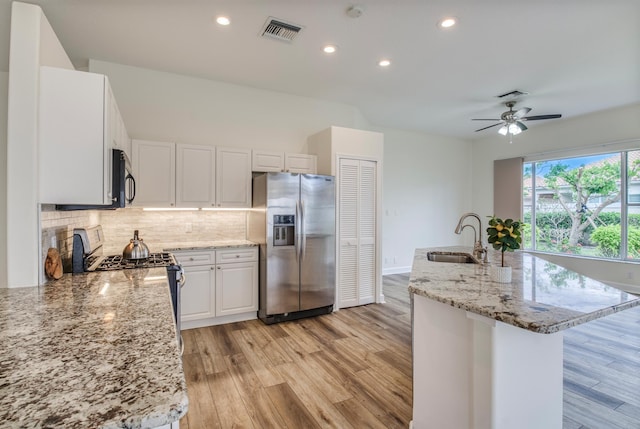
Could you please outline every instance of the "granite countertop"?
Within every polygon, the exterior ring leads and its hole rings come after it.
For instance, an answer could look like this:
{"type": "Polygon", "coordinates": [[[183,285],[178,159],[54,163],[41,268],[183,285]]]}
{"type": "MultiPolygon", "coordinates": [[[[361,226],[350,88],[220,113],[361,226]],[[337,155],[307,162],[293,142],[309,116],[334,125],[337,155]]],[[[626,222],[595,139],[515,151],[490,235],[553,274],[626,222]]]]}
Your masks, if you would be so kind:
{"type": "Polygon", "coordinates": [[[217,240],[215,241],[185,242],[175,243],[166,243],[156,247],[162,248],[165,252],[188,251],[198,251],[196,250],[206,251],[226,248],[249,247],[257,246],[258,244],[254,242],[246,240],[217,240]]]}
{"type": "Polygon", "coordinates": [[[187,411],[188,399],[165,268],[126,270],[64,275],[60,280],[36,287],[0,289],[0,426],[10,428],[152,428],[179,420],[187,411]]]}
{"type": "Polygon", "coordinates": [[[542,333],[554,333],[620,311],[640,305],[640,298],[636,296],[524,252],[518,251],[505,253],[505,264],[512,267],[512,282],[507,284],[492,282],[489,275],[490,265],[500,266],[500,252],[489,249],[489,264],[471,264],[435,262],[427,260],[427,252],[432,251],[459,252],[471,253],[472,248],[453,246],[416,249],[409,285],[409,292],[531,331],[542,333]]]}

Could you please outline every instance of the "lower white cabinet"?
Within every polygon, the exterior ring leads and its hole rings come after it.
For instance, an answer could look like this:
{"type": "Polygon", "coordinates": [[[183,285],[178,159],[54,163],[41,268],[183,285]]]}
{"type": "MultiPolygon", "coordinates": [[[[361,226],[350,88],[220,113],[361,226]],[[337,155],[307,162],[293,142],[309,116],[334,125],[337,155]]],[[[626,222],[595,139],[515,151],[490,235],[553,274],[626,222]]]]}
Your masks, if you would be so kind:
{"type": "Polygon", "coordinates": [[[202,266],[183,266],[185,272],[186,278],[185,286],[181,289],[181,322],[196,320],[207,318],[215,317],[216,301],[216,294],[215,290],[216,284],[216,278],[213,265],[206,265],[202,266]]]}
{"type": "Polygon", "coordinates": [[[216,268],[216,315],[221,316],[254,311],[258,311],[258,290],[256,286],[258,277],[258,262],[245,262],[243,263],[238,263],[218,264],[216,268]]]}
{"type": "Polygon", "coordinates": [[[186,281],[184,286],[181,290],[181,329],[188,329],[257,318],[258,302],[258,247],[247,247],[221,250],[199,251],[177,251],[173,253],[185,271],[186,281]]]}

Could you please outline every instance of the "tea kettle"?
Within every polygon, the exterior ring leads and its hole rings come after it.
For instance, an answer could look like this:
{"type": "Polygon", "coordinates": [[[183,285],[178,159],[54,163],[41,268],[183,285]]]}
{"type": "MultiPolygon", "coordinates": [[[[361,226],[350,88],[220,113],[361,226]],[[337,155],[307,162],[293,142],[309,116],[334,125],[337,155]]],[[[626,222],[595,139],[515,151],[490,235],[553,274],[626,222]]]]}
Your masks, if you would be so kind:
{"type": "Polygon", "coordinates": [[[139,236],[139,231],[134,229],[134,235],[129,244],[124,248],[123,253],[123,259],[135,260],[146,259],[149,257],[149,250],[147,246],[139,236]]]}

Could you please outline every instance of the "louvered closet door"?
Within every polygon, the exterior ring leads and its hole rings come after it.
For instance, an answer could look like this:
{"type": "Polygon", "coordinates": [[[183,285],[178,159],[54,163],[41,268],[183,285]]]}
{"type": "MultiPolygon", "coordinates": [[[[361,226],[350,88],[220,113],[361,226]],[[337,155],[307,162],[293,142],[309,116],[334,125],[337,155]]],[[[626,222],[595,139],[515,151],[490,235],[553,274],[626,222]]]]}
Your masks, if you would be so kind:
{"type": "Polygon", "coordinates": [[[375,274],[376,268],[375,259],[376,223],[376,172],[377,166],[376,162],[353,159],[340,159],[339,168],[339,223],[338,228],[340,241],[338,258],[339,270],[338,278],[339,304],[341,308],[367,304],[375,301],[375,274]]]}

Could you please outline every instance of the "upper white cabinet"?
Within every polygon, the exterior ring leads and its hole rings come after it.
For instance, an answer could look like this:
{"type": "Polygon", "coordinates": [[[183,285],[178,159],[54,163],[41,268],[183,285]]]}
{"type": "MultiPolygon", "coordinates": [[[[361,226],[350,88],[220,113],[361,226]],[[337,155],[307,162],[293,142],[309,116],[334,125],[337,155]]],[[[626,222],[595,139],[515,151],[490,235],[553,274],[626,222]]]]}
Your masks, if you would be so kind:
{"type": "Polygon", "coordinates": [[[107,100],[109,116],[108,122],[110,125],[110,136],[113,148],[123,150],[130,159],[132,154],[131,140],[128,134],[122,117],[115,98],[109,85],[107,85],[107,100]]]}
{"type": "Polygon", "coordinates": [[[136,180],[136,197],[133,205],[141,207],[174,207],[176,191],[176,143],[146,141],[142,140],[132,140],[132,166],[136,180]]]}
{"type": "Polygon", "coordinates": [[[317,170],[316,165],[316,155],[300,154],[285,153],[285,172],[307,174],[316,174],[317,170]]]}
{"type": "Polygon", "coordinates": [[[177,153],[176,178],[176,206],[181,207],[216,207],[216,172],[216,167],[215,162],[216,152],[214,147],[189,145],[178,144],[176,149],[177,153]]]}
{"type": "Polygon", "coordinates": [[[141,207],[235,208],[249,208],[251,204],[251,150],[241,149],[133,140],[132,146],[133,156],[132,163],[138,188],[134,205],[141,207]]]}
{"type": "Polygon", "coordinates": [[[251,207],[251,150],[247,149],[241,149],[218,147],[216,149],[216,199],[217,207],[227,207],[231,208],[236,207],[251,207]]]}
{"type": "Polygon", "coordinates": [[[112,149],[116,140],[116,149],[126,144],[126,130],[105,75],[51,67],[41,67],[40,74],[39,125],[38,129],[39,151],[39,174],[40,202],[56,204],[110,204],[112,200],[111,177],[112,149]]]}
{"type": "Polygon", "coordinates": [[[252,150],[252,171],[257,172],[286,172],[306,174],[316,174],[316,155],[300,154],[289,153],[258,150],[252,150]]]}

